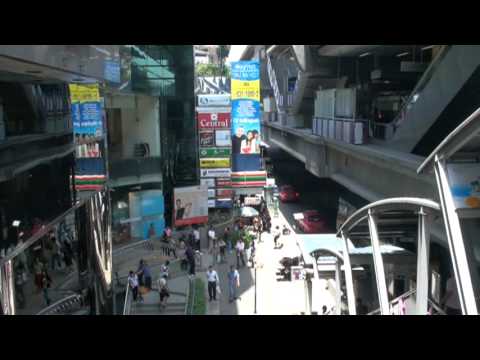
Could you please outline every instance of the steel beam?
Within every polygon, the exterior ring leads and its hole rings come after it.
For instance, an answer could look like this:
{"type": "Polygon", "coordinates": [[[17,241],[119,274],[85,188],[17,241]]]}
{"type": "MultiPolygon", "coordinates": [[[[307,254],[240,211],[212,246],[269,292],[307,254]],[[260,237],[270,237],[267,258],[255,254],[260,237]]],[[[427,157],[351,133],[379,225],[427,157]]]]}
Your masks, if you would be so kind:
{"type": "Polygon", "coordinates": [[[386,283],[384,266],[380,248],[380,245],[376,223],[376,219],[371,208],[368,212],[368,219],[370,235],[373,253],[373,257],[375,270],[375,274],[377,286],[377,291],[379,299],[380,309],[382,315],[390,315],[390,310],[386,283]]]}

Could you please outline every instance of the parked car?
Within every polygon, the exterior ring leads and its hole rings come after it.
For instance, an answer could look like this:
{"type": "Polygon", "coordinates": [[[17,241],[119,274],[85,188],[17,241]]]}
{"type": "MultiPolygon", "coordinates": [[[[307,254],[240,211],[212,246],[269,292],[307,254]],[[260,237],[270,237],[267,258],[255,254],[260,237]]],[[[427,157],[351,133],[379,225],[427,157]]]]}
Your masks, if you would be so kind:
{"type": "Polygon", "coordinates": [[[285,203],[286,202],[295,202],[299,201],[300,195],[293,187],[293,186],[288,185],[280,187],[280,191],[279,196],[281,201],[285,203]]]}
{"type": "Polygon", "coordinates": [[[295,218],[298,228],[303,232],[307,234],[321,234],[330,233],[325,219],[319,212],[314,210],[309,210],[311,211],[306,211],[301,214],[296,214],[300,216],[295,216],[295,218]]]}

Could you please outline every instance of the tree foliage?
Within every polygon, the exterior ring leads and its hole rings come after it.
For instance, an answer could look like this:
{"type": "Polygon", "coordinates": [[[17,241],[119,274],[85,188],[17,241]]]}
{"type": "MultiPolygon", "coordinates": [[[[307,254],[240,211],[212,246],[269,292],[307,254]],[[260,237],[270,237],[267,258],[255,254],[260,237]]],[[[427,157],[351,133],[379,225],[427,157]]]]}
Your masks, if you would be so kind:
{"type": "Polygon", "coordinates": [[[197,64],[196,69],[197,76],[201,76],[199,77],[205,76],[209,77],[218,76],[230,77],[230,72],[228,67],[224,65],[222,69],[218,64],[214,64],[208,63],[210,64],[197,64]]]}

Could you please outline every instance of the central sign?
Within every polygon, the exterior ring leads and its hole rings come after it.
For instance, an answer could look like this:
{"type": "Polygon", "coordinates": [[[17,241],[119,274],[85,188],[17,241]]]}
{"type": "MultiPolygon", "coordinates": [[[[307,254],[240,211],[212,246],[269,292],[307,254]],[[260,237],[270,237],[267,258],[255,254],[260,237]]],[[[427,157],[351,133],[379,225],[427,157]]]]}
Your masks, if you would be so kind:
{"type": "Polygon", "coordinates": [[[198,113],[198,119],[199,129],[207,129],[205,130],[212,129],[222,128],[229,129],[231,126],[231,113],[217,113],[213,112],[211,113],[198,113]]]}

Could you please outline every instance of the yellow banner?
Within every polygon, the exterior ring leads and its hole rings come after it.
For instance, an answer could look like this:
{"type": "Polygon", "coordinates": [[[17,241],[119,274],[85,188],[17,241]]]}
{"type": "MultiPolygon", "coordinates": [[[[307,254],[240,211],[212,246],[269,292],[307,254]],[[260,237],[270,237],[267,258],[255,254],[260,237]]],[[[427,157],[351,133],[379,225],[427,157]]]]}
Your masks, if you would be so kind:
{"type": "Polygon", "coordinates": [[[260,80],[252,81],[247,81],[235,80],[231,79],[231,94],[232,100],[242,99],[260,101],[260,80]]]}
{"type": "Polygon", "coordinates": [[[208,169],[225,168],[229,168],[230,166],[230,159],[228,158],[217,159],[213,158],[204,158],[200,159],[200,167],[203,168],[208,169]]]}
{"type": "Polygon", "coordinates": [[[96,102],[100,101],[99,87],[98,84],[70,84],[69,87],[70,91],[70,95],[72,103],[79,102],[96,102]]]}

